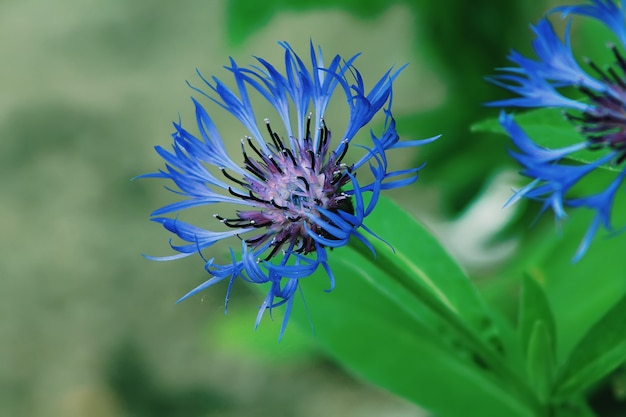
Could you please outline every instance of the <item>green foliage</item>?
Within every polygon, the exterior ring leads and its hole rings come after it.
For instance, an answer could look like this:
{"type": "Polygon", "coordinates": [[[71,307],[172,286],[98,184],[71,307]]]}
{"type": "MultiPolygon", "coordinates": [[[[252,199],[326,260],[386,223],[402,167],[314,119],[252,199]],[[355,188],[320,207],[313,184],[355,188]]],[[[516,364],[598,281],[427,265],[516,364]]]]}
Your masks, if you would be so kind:
{"type": "MultiPolygon", "coordinates": [[[[625,298],[621,300],[602,317],[602,311],[615,300],[615,291],[610,298],[595,298],[595,305],[575,298],[591,292],[594,284],[578,275],[565,277],[571,285],[581,284],[585,289],[565,296],[559,289],[567,283],[553,279],[554,274],[543,267],[534,270],[535,276],[547,281],[541,286],[535,277],[525,276],[519,307],[517,334],[511,333],[508,325],[495,315],[446,252],[425,229],[389,201],[382,199],[367,223],[384,237],[392,236],[393,253],[382,241],[372,240],[378,253],[374,259],[360,242],[331,255],[331,266],[337,278],[337,286],[330,295],[323,292],[325,280],[322,274],[305,283],[305,297],[310,311],[296,311],[296,320],[306,325],[313,321],[317,341],[336,359],[353,372],[442,416],[460,416],[467,407],[480,411],[481,416],[515,415],[532,416],[595,416],[582,399],[589,390],[626,360],[625,298]],[[571,304],[564,306],[563,302],[573,302],[582,307],[592,329],[577,328],[577,337],[563,319],[564,308],[571,312],[571,304]],[[557,304],[559,316],[553,314],[553,301],[557,304]],[[557,349],[563,336],[567,347],[557,349]],[[572,349],[572,341],[579,339],[578,343],[572,349]],[[570,348],[569,359],[563,359],[570,348]]],[[[556,250],[553,245],[544,255],[555,261],[554,253],[574,253],[556,250]]],[[[616,273],[615,284],[623,283],[622,275],[616,273]]]]}
{"type": "Polygon", "coordinates": [[[557,398],[571,396],[572,394],[584,392],[594,385],[601,379],[620,366],[626,359],[626,295],[601,318],[596,322],[575,347],[559,375],[555,388],[555,394],[557,398]]]}
{"type": "Polygon", "coordinates": [[[502,334],[494,318],[464,274],[431,234],[398,207],[382,198],[367,224],[389,239],[395,250],[394,254],[385,243],[372,239],[377,251],[375,260],[360,243],[331,254],[330,264],[337,279],[337,287],[329,294],[322,291],[327,284],[323,272],[302,283],[309,312],[295,311],[295,319],[306,325],[312,320],[316,338],[328,353],[353,372],[442,416],[458,416],[471,409],[479,416],[529,416],[534,405],[525,388],[516,384],[516,374],[505,365],[503,347],[511,343],[501,341],[502,334]]]}
{"type": "Polygon", "coordinates": [[[518,328],[521,340],[526,357],[526,366],[529,383],[534,389],[538,397],[543,404],[548,402],[554,373],[555,361],[556,328],[549,304],[544,291],[534,279],[525,276],[520,306],[519,321],[518,328]]]}
{"type": "Polygon", "coordinates": [[[520,305],[519,322],[518,327],[523,346],[524,351],[528,353],[530,343],[533,336],[537,331],[537,326],[543,327],[542,333],[544,333],[550,347],[549,350],[555,356],[556,328],[554,320],[548,300],[543,289],[536,280],[526,276],[523,282],[523,290],[520,305]]]}
{"type": "Polygon", "coordinates": [[[554,351],[553,347],[554,339],[549,335],[548,327],[544,321],[540,320],[535,322],[528,340],[527,353],[527,368],[529,384],[533,387],[539,399],[542,403],[546,403],[550,398],[554,368],[554,351]]]}
{"type": "MultiPolygon", "coordinates": [[[[626,241],[623,236],[613,236],[610,240],[596,239],[590,251],[576,265],[569,262],[590,222],[588,214],[575,212],[564,222],[562,235],[554,234],[554,229],[540,224],[536,231],[522,240],[523,249],[501,277],[519,275],[529,271],[544,283],[542,289],[534,279],[525,278],[524,291],[521,303],[520,330],[527,354],[527,367],[529,380],[541,400],[551,402],[550,408],[558,415],[595,415],[581,401],[600,381],[604,380],[626,360],[624,341],[624,302],[622,298],[626,288],[623,271],[608,260],[620,259],[622,245],[626,241]]],[[[529,136],[538,144],[552,149],[570,145],[584,140],[559,112],[553,109],[542,109],[520,113],[515,119],[529,136]]],[[[594,191],[603,188],[610,182],[619,167],[606,163],[602,170],[591,175],[574,192],[594,191]]],[[[505,133],[497,120],[493,118],[476,124],[471,129],[476,132],[505,133]]],[[[583,151],[570,156],[571,163],[586,163],[599,158],[599,152],[583,151]]],[[[622,225],[626,219],[623,213],[618,210],[612,222],[622,225]]]]}

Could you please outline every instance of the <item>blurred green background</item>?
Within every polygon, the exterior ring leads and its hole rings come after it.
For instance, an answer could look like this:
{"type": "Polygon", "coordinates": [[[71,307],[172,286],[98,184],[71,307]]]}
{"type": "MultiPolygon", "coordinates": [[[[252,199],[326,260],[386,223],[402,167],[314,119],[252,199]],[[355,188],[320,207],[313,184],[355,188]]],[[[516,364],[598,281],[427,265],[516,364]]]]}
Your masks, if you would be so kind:
{"type": "MultiPolygon", "coordinates": [[[[130,179],[163,166],[152,146],[170,146],[171,121],[180,117],[191,127],[194,113],[185,79],[199,85],[194,69],[227,78],[222,67],[232,55],[240,65],[252,64],[252,54],[280,64],[282,52],[275,41],[286,40],[305,55],[310,39],[321,45],[327,57],[363,52],[356,65],[370,84],[389,67],[410,63],[394,86],[394,110],[402,137],[419,139],[441,133],[445,136],[420,154],[403,157],[397,164],[412,164],[414,158],[429,161],[417,186],[393,194],[394,198],[433,222],[433,228],[444,235],[451,230],[436,226],[460,215],[499,170],[510,166],[504,141],[468,133],[469,124],[495,113],[480,104],[503,94],[485,83],[482,77],[503,64],[509,47],[528,50],[531,34],[527,26],[545,10],[546,2],[486,0],[376,1],[261,2],[249,0],[160,2],[145,0],[100,2],[92,0],[6,0],[0,3],[0,56],[1,220],[3,233],[0,268],[0,416],[320,416],[422,416],[418,408],[349,376],[317,350],[310,329],[289,328],[282,343],[275,342],[278,323],[265,319],[256,333],[252,331],[259,297],[236,285],[228,316],[223,315],[223,285],[176,306],[177,298],[206,278],[199,257],[161,264],[143,259],[140,254],[168,255],[167,232],[149,221],[149,212],[174,198],[156,181],[130,179]]],[[[217,121],[224,138],[237,128],[217,121]]],[[[453,250],[464,259],[462,246],[453,250]]]]}

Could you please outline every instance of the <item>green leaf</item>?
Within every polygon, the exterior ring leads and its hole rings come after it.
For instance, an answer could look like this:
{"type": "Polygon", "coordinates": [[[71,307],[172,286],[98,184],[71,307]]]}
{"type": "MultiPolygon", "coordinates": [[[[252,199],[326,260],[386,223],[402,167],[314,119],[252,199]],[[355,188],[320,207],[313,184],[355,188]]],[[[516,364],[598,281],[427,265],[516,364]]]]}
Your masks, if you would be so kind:
{"type": "Polygon", "coordinates": [[[377,252],[376,264],[391,273],[395,270],[396,276],[407,275],[412,276],[412,284],[418,285],[427,291],[443,305],[460,317],[474,330],[486,336],[493,336],[494,324],[490,312],[474,286],[459,266],[429,231],[403,210],[389,200],[382,197],[378,201],[376,210],[368,218],[367,226],[383,239],[387,239],[393,247],[393,252],[387,243],[378,239],[369,239],[377,252]]]}
{"type": "MultiPolygon", "coordinates": [[[[624,271],[615,265],[623,254],[623,249],[626,244],[626,233],[606,232],[599,231],[584,257],[574,264],[572,260],[593,219],[594,212],[582,209],[567,209],[568,217],[556,228],[552,213],[545,213],[535,224],[531,224],[541,206],[532,201],[522,201],[528,208],[527,223],[520,225],[519,235],[523,236],[517,253],[508,263],[505,269],[497,273],[497,278],[489,280],[489,300],[493,305],[498,301],[501,310],[515,312],[507,308],[509,297],[519,288],[521,277],[528,272],[542,283],[558,328],[557,362],[561,364],[590,327],[606,313],[609,308],[617,302],[626,291],[626,281],[624,271]]],[[[615,177],[615,173],[607,170],[598,170],[578,188],[579,195],[588,195],[604,189],[615,177]]],[[[618,193],[612,215],[612,223],[614,230],[621,231],[626,223],[626,194],[618,193]]]]}
{"type": "MultiPolygon", "coordinates": [[[[494,362],[486,363],[476,356],[476,352],[463,347],[466,335],[445,328],[440,316],[426,305],[420,304],[403,278],[398,278],[397,273],[415,277],[414,284],[425,290],[458,318],[475,339],[481,339],[481,332],[495,325],[481,299],[460,269],[430,233],[399,208],[387,200],[380,199],[376,210],[368,219],[368,226],[378,234],[389,239],[396,249],[395,255],[384,243],[375,242],[378,254],[376,260],[353,244],[330,253],[329,262],[336,279],[336,289],[326,294],[328,282],[323,271],[301,282],[308,312],[297,302],[292,317],[306,327],[312,322],[317,340],[335,359],[356,374],[426,408],[441,417],[467,415],[467,410],[482,417],[533,416],[533,398],[511,378],[503,378],[494,362]]],[[[495,350],[489,350],[491,361],[499,355],[495,350]]]]}
{"type": "Polygon", "coordinates": [[[599,320],[595,323],[582,339],[575,347],[562,369],[556,385],[556,392],[559,397],[565,398],[585,391],[626,361],[626,294],[599,320]]]}
{"type": "Polygon", "coordinates": [[[519,323],[520,337],[526,357],[526,369],[530,383],[543,403],[547,402],[551,390],[554,374],[556,335],[556,329],[553,315],[543,288],[532,278],[524,276],[523,289],[520,306],[519,323]]]}
{"type": "MultiPolygon", "coordinates": [[[[549,149],[555,149],[586,141],[586,138],[577,131],[574,125],[569,122],[562,114],[562,110],[553,108],[542,108],[517,114],[516,113],[515,120],[532,140],[539,145],[549,149]]],[[[498,121],[498,118],[492,118],[477,123],[471,126],[471,131],[476,132],[500,133],[506,135],[506,132],[498,121]]],[[[586,164],[596,161],[608,151],[598,151],[582,150],[569,155],[566,159],[586,164]]],[[[613,171],[619,171],[618,167],[609,164],[601,164],[600,168],[613,171]]]]}
{"type": "Polygon", "coordinates": [[[545,329],[546,335],[550,343],[552,352],[554,355],[556,344],[556,329],[553,315],[544,290],[540,284],[534,279],[526,275],[523,281],[523,288],[520,306],[519,323],[519,330],[524,352],[528,352],[528,349],[532,334],[536,331],[537,323],[542,322],[545,329]]]}
{"type": "Polygon", "coordinates": [[[535,323],[529,337],[527,349],[527,364],[528,378],[538,397],[543,403],[547,403],[551,391],[554,373],[554,356],[553,339],[550,334],[548,327],[544,321],[538,319],[535,323]]]}
{"type": "Polygon", "coordinates": [[[571,400],[564,404],[555,407],[551,410],[552,414],[549,415],[552,417],[599,417],[590,407],[587,403],[585,399],[581,397],[571,400]]]}

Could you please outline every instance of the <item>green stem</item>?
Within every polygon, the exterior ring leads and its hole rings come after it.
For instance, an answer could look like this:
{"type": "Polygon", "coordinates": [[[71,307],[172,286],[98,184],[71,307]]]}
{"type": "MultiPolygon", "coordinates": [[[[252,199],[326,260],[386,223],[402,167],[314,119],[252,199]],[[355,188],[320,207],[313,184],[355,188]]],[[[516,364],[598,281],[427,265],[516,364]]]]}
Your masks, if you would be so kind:
{"type": "MultiPolygon", "coordinates": [[[[371,263],[389,275],[394,277],[396,282],[415,298],[418,303],[426,307],[453,331],[464,343],[468,350],[479,358],[485,366],[489,370],[498,378],[498,382],[508,384],[517,397],[534,410],[536,416],[544,416],[546,411],[532,390],[519,377],[516,373],[511,370],[497,351],[485,343],[466,323],[459,315],[454,307],[445,296],[445,294],[441,293],[427,277],[423,276],[418,277],[427,279],[426,286],[420,284],[417,279],[406,271],[413,269],[407,265],[404,269],[398,265],[398,257],[391,258],[384,248],[378,248],[376,256],[377,260],[371,263]]],[[[369,249],[359,241],[351,241],[350,246],[367,259],[371,259],[372,255],[369,249]]],[[[412,317],[423,323],[419,318],[414,317],[414,312],[410,308],[401,303],[412,317]]],[[[386,291],[382,291],[389,297],[394,297],[386,291]]]]}

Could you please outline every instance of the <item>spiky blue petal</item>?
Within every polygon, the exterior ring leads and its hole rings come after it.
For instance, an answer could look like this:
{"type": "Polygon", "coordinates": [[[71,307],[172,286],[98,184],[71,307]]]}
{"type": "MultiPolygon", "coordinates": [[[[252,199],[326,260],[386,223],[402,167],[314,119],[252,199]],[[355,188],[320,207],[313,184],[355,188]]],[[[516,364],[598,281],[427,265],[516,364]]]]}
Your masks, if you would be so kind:
{"type": "Polygon", "coordinates": [[[567,202],[570,207],[585,207],[595,211],[595,216],[582,241],[573,260],[579,260],[587,250],[595,234],[600,226],[610,231],[613,230],[611,223],[611,213],[615,196],[626,175],[626,168],[619,173],[619,174],[605,190],[597,194],[580,198],[572,199],[567,202]]]}
{"type": "Polygon", "coordinates": [[[591,4],[585,4],[556,7],[553,11],[562,13],[562,17],[564,18],[571,14],[581,15],[591,17],[603,23],[615,33],[620,40],[623,46],[626,46],[626,0],[620,0],[620,5],[614,0],[591,0],[591,4]]]}

